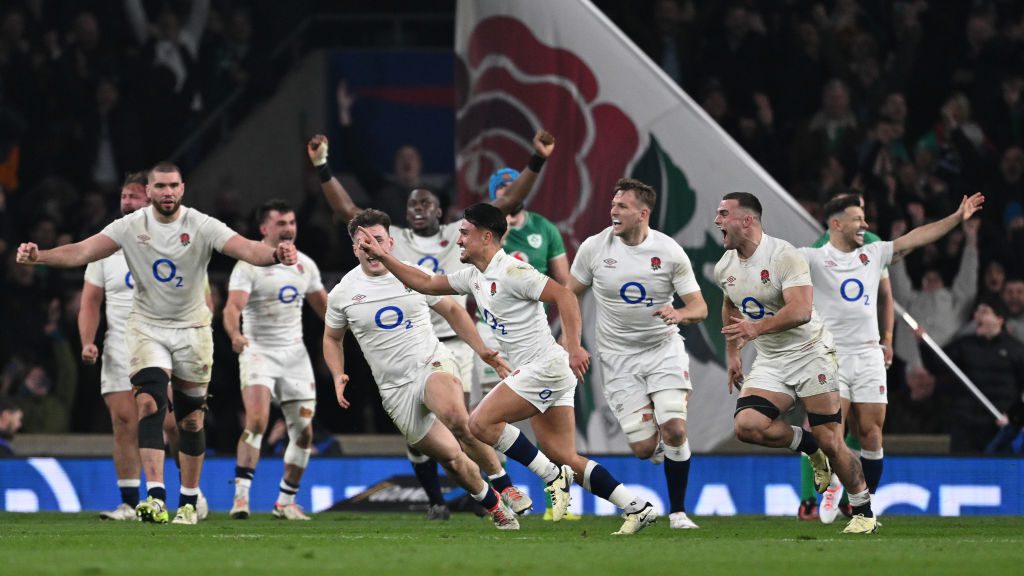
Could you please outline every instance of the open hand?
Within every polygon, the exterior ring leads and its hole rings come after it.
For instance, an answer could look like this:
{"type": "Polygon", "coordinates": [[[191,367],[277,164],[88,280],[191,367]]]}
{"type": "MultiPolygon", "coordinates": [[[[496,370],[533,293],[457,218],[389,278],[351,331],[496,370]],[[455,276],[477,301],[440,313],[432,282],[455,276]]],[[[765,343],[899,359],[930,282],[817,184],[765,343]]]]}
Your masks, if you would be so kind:
{"type": "Polygon", "coordinates": [[[738,349],[742,349],[746,343],[755,339],[759,336],[757,324],[738,316],[732,316],[733,323],[722,328],[721,332],[726,335],[726,340],[738,349]]]}
{"type": "Polygon", "coordinates": [[[342,374],[335,379],[335,390],[339,406],[344,409],[348,409],[351,404],[344,396],[345,389],[349,381],[349,376],[346,374],[342,374]]]}
{"type": "Polygon", "coordinates": [[[961,221],[968,221],[976,212],[980,211],[985,200],[985,196],[980,192],[979,191],[969,197],[964,196],[957,212],[960,215],[961,221]]]}
{"type": "Polygon", "coordinates": [[[380,259],[387,254],[381,245],[371,233],[365,228],[360,226],[357,231],[361,233],[358,238],[359,246],[368,256],[379,259],[380,259]]]}
{"type": "Polygon", "coordinates": [[[581,347],[576,347],[575,349],[569,352],[569,361],[570,367],[578,380],[582,382],[589,367],[590,357],[589,353],[581,347]]]}
{"type": "Polygon", "coordinates": [[[487,349],[487,351],[479,355],[483,361],[495,369],[500,379],[504,380],[511,372],[510,366],[500,355],[498,351],[491,349],[487,349]]]}

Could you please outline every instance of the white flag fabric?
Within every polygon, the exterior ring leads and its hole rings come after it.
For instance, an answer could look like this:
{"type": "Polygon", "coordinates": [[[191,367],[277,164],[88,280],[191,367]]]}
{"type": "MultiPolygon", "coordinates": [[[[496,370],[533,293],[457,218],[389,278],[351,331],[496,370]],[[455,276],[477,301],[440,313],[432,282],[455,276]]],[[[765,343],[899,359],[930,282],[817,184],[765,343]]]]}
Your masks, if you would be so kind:
{"type": "MultiPolygon", "coordinates": [[[[521,170],[532,153],[531,139],[537,128],[546,128],[558,141],[527,207],[551,219],[562,231],[571,257],[583,240],[607,227],[614,183],[621,177],[636,177],[653,186],[660,196],[651,226],[679,240],[692,261],[710,311],[706,323],[684,330],[695,390],[691,398],[688,423],[692,447],[697,450],[710,449],[732,436],[732,408],[735,398],[727,395],[724,365],[724,342],[720,334],[722,293],[713,281],[713,267],[723,253],[720,232],[712,225],[717,206],[723,194],[738,190],[756,194],[763,204],[765,230],[798,246],[809,245],[820,233],[820,227],[741,147],[588,0],[531,1],[499,0],[459,0],[456,21],[457,179],[461,205],[485,199],[489,174],[505,165],[521,170]]],[[[619,451],[627,447],[598,393],[594,395],[597,414],[581,424],[590,451],[619,451]]],[[[593,342],[593,302],[583,304],[588,344],[593,342]]],[[[600,374],[594,373],[590,383],[599,387],[600,374]]]]}

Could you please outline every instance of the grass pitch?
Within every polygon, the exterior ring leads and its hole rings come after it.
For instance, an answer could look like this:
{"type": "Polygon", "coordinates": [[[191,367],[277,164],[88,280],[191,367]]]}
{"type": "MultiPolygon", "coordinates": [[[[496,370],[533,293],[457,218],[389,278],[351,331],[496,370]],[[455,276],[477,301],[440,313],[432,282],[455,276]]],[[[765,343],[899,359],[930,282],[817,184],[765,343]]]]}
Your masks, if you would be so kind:
{"type": "Polygon", "coordinates": [[[324,513],[307,522],[284,522],[261,513],[245,521],[234,521],[221,512],[195,527],[130,523],[101,522],[94,514],[0,514],[0,574],[119,575],[147,576],[167,573],[179,576],[286,574],[376,575],[477,574],[525,575],[702,574],[856,575],[901,574],[1019,574],[1024,562],[1024,519],[1013,517],[886,517],[878,535],[850,537],[840,534],[844,521],[829,526],[787,518],[743,517],[695,517],[702,529],[690,531],[670,531],[665,518],[635,537],[612,537],[621,522],[615,517],[586,517],[581,521],[543,522],[538,515],[524,517],[519,532],[499,532],[485,519],[458,513],[447,523],[428,522],[418,515],[324,513]]]}

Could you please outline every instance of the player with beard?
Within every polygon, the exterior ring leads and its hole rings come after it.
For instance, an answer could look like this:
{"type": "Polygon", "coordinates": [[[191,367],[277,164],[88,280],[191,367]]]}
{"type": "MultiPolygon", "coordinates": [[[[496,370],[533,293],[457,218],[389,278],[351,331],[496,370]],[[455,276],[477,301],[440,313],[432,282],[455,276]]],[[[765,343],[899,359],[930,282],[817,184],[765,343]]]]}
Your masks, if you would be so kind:
{"type": "MultiPolygon", "coordinates": [[[[95,364],[99,355],[99,349],[95,342],[100,320],[101,307],[105,304],[107,327],[103,342],[101,377],[101,393],[111,415],[114,441],[113,460],[122,502],[115,510],[100,512],[100,519],[123,521],[139,520],[134,508],[139,504],[140,472],[140,452],[138,444],[138,415],[128,371],[127,345],[125,341],[126,324],[132,305],[134,283],[123,254],[120,250],[111,256],[89,264],[86,268],[82,291],[78,325],[82,347],[81,357],[85,364],[95,364]]],[[[146,175],[142,172],[127,175],[120,194],[120,207],[123,217],[150,204],[146,193],[146,175]]],[[[168,414],[163,423],[163,432],[176,459],[178,443],[177,427],[172,416],[168,414]]],[[[201,493],[197,502],[197,515],[201,521],[209,511],[201,493]]],[[[146,456],[152,459],[153,453],[146,450],[146,456]]],[[[168,399],[172,393],[168,385],[168,399]]]]}
{"type": "MultiPolygon", "coordinates": [[[[397,258],[425,267],[438,274],[450,273],[466,267],[460,260],[457,244],[459,225],[441,223],[442,213],[437,195],[425,189],[415,189],[408,195],[406,217],[410,227],[389,226],[389,234],[394,241],[393,253],[397,258]]],[[[307,143],[307,152],[320,177],[323,192],[332,210],[347,222],[362,212],[331,172],[327,161],[328,141],[324,135],[316,135],[307,143]]],[[[444,318],[432,310],[430,316],[436,335],[452,354],[467,404],[477,361],[493,373],[493,368],[481,361],[468,345],[458,337],[444,318]]],[[[518,206],[532,186],[540,167],[554,149],[554,137],[542,130],[537,132],[533,140],[535,154],[521,181],[516,183],[502,199],[492,201],[501,211],[508,212],[518,206]]],[[[533,506],[528,494],[514,486],[496,453],[489,451],[484,454],[486,460],[477,462],[508,506],[517,514],[523,514],[533,506]]],[[[429,499],[428,519],[446,520],[449,513],[441,492],[436,463],[410,447],[407,453],[415,472],[429,499]]],[[[467,297],[455,295],[454,299],[465,308],[467,297]]],[[[491,340],[490,347],[496,349],[497,343],[491,340]]]]}
{"type": "Polygon", "coordinates": [[[166,491],[163,483],[164,461],[162,424],[167,408],[167,384],[173,386],[173,410],[179,429],[179,459],[181,475],[181,490],[175,524],[196,524],[200,474],[206,449],[204,422],[207,389],[212,367],[213,345],[211,327],[212,314],[205,302],[206,269],[213,250],[258,266],[297,263],[297,252],[291,242],[283,242],[276,248],[244,238],[216,219],[180,204],[185,188],[179,167],[163,161],[149,170],[146,189],[152,205],[114,221],[100,232],[80,242],[42,251],[33,242],[19,245],[17,263],[65,268],[78,267],[107,257],[122,249],[136,287],[126,332],[131,380],[139,413],[139,444],[147,480],[147,499],[135,508],[142,521],[165,523],[170,519],[165,505],[166,491]]]}
{"type": "MultiPolygon", "coordinates": [[[[299,252],[296,266],[280,264],[259,269],[245,262],[237,262],[230,276],[227,301],[223,314],[225,330],[231,339],[234,351],[239,354],[240,377],[245,414],[244,429],[238,443],[235,476],[235,494],[230,516],[236,519],[249,518],[249,494],[269,416],[271,401],[280,406],[288,432],[289,442],[284,454],[284,475],[279,485],[280,491],[272,513],[275,518],[290,520],[310,520],[295,500],[304,471],[308,466],[313,438],[312,420],[316,407],[316,389],[313,367],[303,341],[302,322],[302,305],[305,298],[322,321],[326,312],[327,298],[318,267],[306,254],[299,252]]],[[[263,243],[275,248],[282,242],[294,242],[297,232],[295,211],[283,200],[269,200],[258,209],[258,221],[263,243]]]]}
{"type": "Polygon", "coordinates": [[[637,497],[599,464],[576,453],[574,399],[577,380],[582,378],[589,365],[589,355],[580,345],[582,319],[574,294],[528,265],[505,254],[500,245],[508,226],[503,213],[491,204],[479,203],[466,209],[463,220],[459,221],[461,260],[473,266],[447,275],[431,275],[397,260],[371,235],[364,233],[359,239],[360,248],[379,261],[404,284],[421,293],[431,295],[472,294],[515,370],[488,394],[471,414],[470,427],[474,436],[527,467],[548,484],[544,491],[552,496],[553,522],[561,520],[569,507],[571,485],[575,477],[585,489],[625,510],[624,522],[617,534],[634,534],[655,521],[657,515],[650,503],[637,497]],[[554,341],[542,303],[556,304],[563,324],[565,349],[554,341]],[[510,423],[528,419],[539,440],[554,459],[554,463],[510,423]]]}
{"type": "MultiPolygon", "coordinates": [[[[833,334],[837,348],[839,388],[844,423],[851,415],[856,422],[856,429],[861,449],[860,461],[869,493],[874,494],[880,482],[883,465],[882,430],[886,412],[886,362],[878,327],[877,296],[882,275],[888,266],[899,261],[910,251],[936,241],[973,216],[981,207],[985,197],[978,193],[969,198],[965,196],[957,211],[943,219],[921,226],[890,242],[865,242],[867,224],[859,195],[842,195],[824,205],[829,231],[828,241],[823,247],[799,249],[809,263],[814,292],[824,325],[833,334]]],[[[839,487],[834,487],[834,477],[822,506],[821,521],[830,523],[836,518],[839,487]]]]}
{"type": "Polygon", "coordinates": [[[836,354],[832,336],[815,311],[810,271],[806,259],[789,243],[763,233],[761,203],[752,193],[734,192],[725,195],[719,205],[714,223],[722,231],[725,253],[715,268],[715,280],[724,292],[722,312],[723,329],[726,339],[728,389],[741,388],[734,415],[734,427],[737,438],[744,442],[799,451],[809,456],[814,467],[816,488],[820,494],[829,484],[833,462],[840,479],[849,490],[853,515],[844,533],[875,533],[877,526],[861,464],[842,441],[840,400],[836,371],[836,354]],[[798,399],[806,410],[812,433],[806,434],[801,427],[788,425],[780,416],[792,408],[798,399]],[[740,349],[752,340],[758,352],[750,372],[744,377],[740,349]]]}

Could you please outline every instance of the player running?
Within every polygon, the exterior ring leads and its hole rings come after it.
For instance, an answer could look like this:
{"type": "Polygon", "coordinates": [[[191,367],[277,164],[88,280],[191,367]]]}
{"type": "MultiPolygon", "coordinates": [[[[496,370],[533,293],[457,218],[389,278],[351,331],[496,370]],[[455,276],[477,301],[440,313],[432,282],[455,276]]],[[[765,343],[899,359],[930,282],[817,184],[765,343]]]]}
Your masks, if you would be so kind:
{"type": "MultiPolygon", "coordinates": [[[[312,364],[303,342],[302,321],[302,304],[305,299],[322,320],[326,312],[327,298],[318,267],[306,254],[299,252],[295,266],[280,264],[259,269],[245,262],[237,262],[229,279],[228,296],[223,315],[225,329],[239,358],[239,368],[245,416],[244,429],[238,443],[235,476],[235,493],[230,517],[243,520],[250,515],[249,494],[269,417],[271,400],[280,406],[288,432],[289,442],[284,454],[284,475],[279,484],[279,495],[272,512],[275,518],[290,520],[306,520],[310,519],[294,501],[309,462],[313,437],[312,421],[316,407],[316,387],[312,364]]],[[[258,220],[263,243],[275,249],[281,242],[294,242],[297,232],[295,211],[283,200],[269,200],[258,209],[258,220]]]]}
{"type": "Polygon", "coordinates": [[[17,263],[68,268],[78,267],[105,258],[122,249],[136,289],[126,331],[131,380],[139,413],[139,444],[142,461],[146,464],[147,498],[135,510],[143,521],[165,523],[169,520],[165,503],[163,421],[167,408],[167,384],[172,383],[174,414],[179,427],[181,488],[174,524],[196,524],[200,477],[206,446],[203,419],[212,364],[211,313],[204,298],[206,270],[213,249],[258,266],[268,266],[278,263],[294,264],[298,258],[291,242],[283,242],[276,248],[244,238],[216,219],[180,204],[185,188],[178,166],[163,161],[149,170],[146,189],[152,205],[112,222],[104,230],[80,242],[42,251],[33,242],[19,245],[17,263]]]}
{"type": "MultiPolygon", "coordinates": [[[[349,378],[345,371],[342,341],[347,330],[351,329],[369,364],[379,389],[384,407],[409,444],[418,451],[437,460],[453,479],[487,510],[498,530],[516,530],[520,527],[516,516],[489,484],[482,479],[476,461],[483,461],[493,450],[469,434],[469,421],[455,367],[450,354],[433,332],[428,307],[442,315],[456,332],[474,351],[506,375],[509,369],[496,351],[486,348],[476,333],[468,313],[452,299],[426,296],[413,291],[382,265],[381,254],[389,255],[394,242],[389,234],[390,218],[381,211],[371,209],[362,212],[351,220],[348,227],[360,266],[345,275],[329,296],[323,344],[325,361],[333,376],[339,405],[347,409],[350,405],[344,394],[349,378]],[[379,253],[371,254],[359,247],[371,238],[379,253]]],[[[424,267],[416,269],[431,274],[424,267]]]]}
{"type": "Polygon", "coordinates": [[[423,294],[472,294],[515,369],[483,399],[470,418],[473,435],[529,468],[547,483],[546,492],[552,495],[554,521],[561,520],[568,508],[570,483],[578,475],[584,488],[625,510],[625,522],[616,534],[633,534],[655,521],[657,515],[650,503],[634,497],[630,490],[614,479],[602,465],[576,454],[574,400],[577,378],[582,378],[589,364],[589,354],[580,346],[581,322],[578,303],[570,291],[523,262],[508,256],[500,247],[507,225],[503,212],[491,204],[480,203],[467,208],[460,226],[461,260],[474,266],[446,275],[431,275],[397,260],[370,234],[359,238],[360,247],[390,270],[402,283],[423,294]],[[556,304],[561,315],[568,352],[555,343],[541,302],[556,304]],[[539,451],[512,423],[529,418],[538,438],[555,462],[539,451]]]}
{"type": "Polygon", "coordinates": [[[649,218],[657,200],[656,191],[639,180],[621,179],[616,183],[611,212],[612,226],[584,241],[574,259],[568,286],[578,297],[592,287],[597,305],[597,346],[605,377],[604,391],[607,402],[614,412],[634,454],[643,459],[663,460],[670,503],[669,524],[673,529],[691,529],[699,527],[685,513],[685,498],[691,454],[686,432],[687,403],[692,387],[689,376],[689,360],[677,324],[697,324],[707,317],[708,311],[686,252],[670,237],[649,227],[649,218]],[[673,294],[678,294],[684,303],[682,308],[673,308],[673,294]]]}
{"type": "MultiPolygon", "coordinates": [[[[835,340],[838,363],[838,381],[844,423],[848,417],[852,406],[861,448],[860,461],[868,490],[873,495],[880,481],[883,467],[882,429],[886,411],[886,361],[880,342],[876,296],[884,269],[915,249],[936,241],[962,223],[967,222],[982,206],[985,198],[978,192],[969,198],[965,196],[957,211],[941,220],[921,226],[890,242],[865,243],[866,221],[860,198],[856,195],[839,196],[823,206],[829,229],[829,243],[819,248],[800,248],[807,260],[822,321],[835,340]]],[[[821,517],[823,522],[830,523],[835,519],[838,506],[822,506],[821,517]]],[[[832,493],[833,505],[838,493],[832,493]]]]}
{"type": "Polygon", "coordinates": [[[726,336],[728,389],[742,387],[734,415],[736,437],[745,442],[773,447],[788,447],[808,455],[813,465],[818,493],[827,489],[831,475],[831,462],[835,464],[837,475],[849,489],[853,516],[843,532],[850,533],[874,533],[877,527],[860,463],[842,441],[841,416],[833,339],[814,310],[810,272],[806,261],[790,243],[764,234],[761,223],[762,205],[752,193],[734,192],[725,195],[720,203],[714,223],[722,231],[725,253],[715,267],[716,282],[723,288],[722,331],[726,336]],[[806,410],[812,434],[805,434],[802,428],[786,424],[779,416],[791,408],[798,398],[806,410]],[[758,357],[744,379],[740,350],[749,341],[754,342],[758,357]]]}
{"type": "MultiPolygon", "coordinates": [[[[406,219],[410,228],[390,226],[389,235],[394,241],[393,253],[397,259],[415,263],[439,274],[450,273],[469,266],[459,260],[458,224],[441,224],[442,213],[437,196],[425,189],[415,189],[408,195],[406,219]]],[[[362,208],[356,206],[342,185],[331,173],[327,162],[328,142],[326,136],[316,135],[307,143],[307,152],[313,165],[318,168],[323,192],[332,210],[347,222],[362,212],[362,208]]],[[[474,366],[478,363],[493,371],[489,364],[477,360],[477,356],[466,342],[461,339],[442,316],[431,309],[430,316],[435,333],[452,355],[467,403],[473,380],[474,366]]],[[[493,450],[484,450],[477,463],[487,475],[490,482],[510,508],[519,515],[532,508],[532,501],[526,493],[513,485],[510,477],[493,450]]],[[[417,477],[429,497],[428,519],[448,520],[449,511],[442,496],[436,463],[410,447],[408,455],[417,477]]],[[[494,201],[503,210],[508,211],[521,202],[532,185],[536,174],[529,168],[524,173],[523,182],[517,183],[504,199],[494,201]]],[[[554,138],[546,132],[538,131],[533,140],[536,157],[547,157],[554,148],[554,138]]],[[[466,307],[466,296],[453,296],[459,306],[466,307]]],[[[531,165],[540,170],[535,159],[531,165]]]]}

